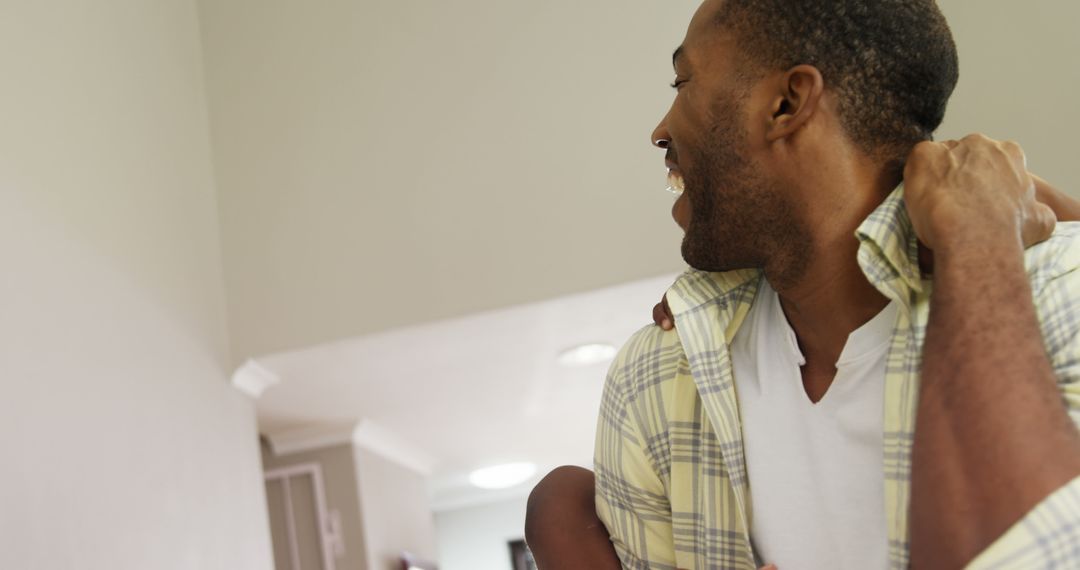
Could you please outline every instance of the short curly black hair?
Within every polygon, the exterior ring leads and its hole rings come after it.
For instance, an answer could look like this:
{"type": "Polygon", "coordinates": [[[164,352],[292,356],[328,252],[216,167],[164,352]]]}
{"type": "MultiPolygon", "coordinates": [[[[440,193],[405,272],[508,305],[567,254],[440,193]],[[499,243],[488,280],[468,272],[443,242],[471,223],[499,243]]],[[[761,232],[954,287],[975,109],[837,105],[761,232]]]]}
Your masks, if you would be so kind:
{"type": "Polygon", "coordinates": [[[837,94],[840,119],[852,142],[868,155],[891,162],[902,162],[914,144],[930,139],[944,118],[947,102],[958,80],[958,58],[952,33],[934,0],[726,0],[716,15],[718,25],[734,33],[750,69],[785,70],[800,64],[810,64],[821,70],[826,86],[837,94]]]}

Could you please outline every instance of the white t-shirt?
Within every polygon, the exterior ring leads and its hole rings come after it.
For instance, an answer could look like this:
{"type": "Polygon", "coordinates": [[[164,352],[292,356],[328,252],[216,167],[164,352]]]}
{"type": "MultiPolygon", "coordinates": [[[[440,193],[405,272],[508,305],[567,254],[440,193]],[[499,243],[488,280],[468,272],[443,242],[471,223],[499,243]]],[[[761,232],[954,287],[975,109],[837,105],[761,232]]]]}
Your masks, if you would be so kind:
{"type": "Polygon", "coordinates": [[[896,303],[891,303],[880,313],[849,336],[838,363],[835,379],[820,402],[812,404],[803,387],[800,366],[805,363],[794,333],[784,315],[776,292],[763,280],[757,298],[730,346],[743,433],[751,500],[751,538],[760,563],[776,564],[781,570],[864,570],[887,567],[888,557],[884,496],[882,429],[885,363],[896,316],[896,303]]]}

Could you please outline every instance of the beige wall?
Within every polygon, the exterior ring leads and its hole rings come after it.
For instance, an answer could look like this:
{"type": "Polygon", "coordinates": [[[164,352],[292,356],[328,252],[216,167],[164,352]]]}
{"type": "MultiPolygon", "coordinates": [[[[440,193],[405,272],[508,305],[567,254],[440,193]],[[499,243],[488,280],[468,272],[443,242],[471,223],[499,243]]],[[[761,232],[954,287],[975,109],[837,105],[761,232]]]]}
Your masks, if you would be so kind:
{"type": "Polygon", "coordinates": [[[400,554],[405,551],[429,560],[436,560],[436,546],[434,526],[434,516],[430,508],[426,480],[424,476],[397,463],[362,448],[357,448],[355,458],[359,485],[362,516],[365,523],[365,539],[369,570],[396,570],[400,554]]]}
{"type": "Polygon", "coordinates": [[[375,570],[397,570],[400,553],[407,551],[430,560],[436,560],[434,517],[430,507],[425,476],[368,450],[347,444],[275,456],[269,446],[263,445],[263,462],[266,470],[315,462],[322,467],[328,509],[337,509],[341,515],[346,551],[345,556],[337,559],[338,569],[375,570]]]}
{"type": "Polygon", "coordinates": [[[1075,94],[1080,91],[1080,68],[1075,59],[1080,50],[1080,34],[1075,33],[1080,17],[1080,3],[1055,0],[938,0],[956,37],[960,59],[960,80],[939,135],[943,138],[954,138],[973,132],[983,132],[997,138],[1018,140],[1026,150],[1033,170],[1073,195],[1080,198],[1080,162],[1073,135],[1080,124],[1080,107],[1075,102],[1075,94]]]}
{"type": "Polygon", "coordinates": [[[363,570],[367,568],[364,540],[364,531],[360,515],[359,490],[352,446],[347,444],[331,447],[279,456],[274,456],[269,446],[263,445],[262,449],[264,470],[270,470],[289,466],[312,463],[321,465],[325,488],[327,509],[336,510],[340,513],[345,550],[344,555],[336,559],[336,569],[341,570],[363,570]]]}
{"type": "Polygon", "coordinates": [[[0,7],[0,364],[0,506],[0,567],[14,569],[163,570],[270,569],[270,549],[252,403],[227,384],[230,370],[215,197],[203,88],[197,13],[191,0],[6,1],[0,7]]]}
{"type": "Polygon", "coordinates": [[[629,9],[610,2],[473,0],[361,1],[201,0],[215,146],[221,190],[224,251],[237,357],[256,356],[372,332],[608,286],[680,270],[679,229],[670,221],[671,195],[665,192],[665,172],[660,154],[649,148],[647,138],[669,102],[671,53],[694,8],[685,2],[637,2],[629,9]]]}

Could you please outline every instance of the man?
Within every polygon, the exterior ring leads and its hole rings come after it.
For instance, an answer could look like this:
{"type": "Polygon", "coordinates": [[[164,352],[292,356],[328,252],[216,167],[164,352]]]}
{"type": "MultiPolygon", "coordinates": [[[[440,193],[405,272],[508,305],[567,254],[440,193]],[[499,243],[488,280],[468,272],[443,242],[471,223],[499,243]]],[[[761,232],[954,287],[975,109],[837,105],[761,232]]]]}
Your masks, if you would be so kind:
{"type": "MultiPolygon", "coordinates": [[[[620,563],[606,530],[596,514],[594,499],[594,478],[591,471],[575,467],[563,467],[553,471],[539,484],[530,497],[526,533],[540,569],[577,569],[600,570],[621,568],[620,563]]],[[[1080,203],[1055,189],[1042,180],[1035,178],[1036,197],[1039,202],[1050,206],[1060,220],[1080,220],[1080,203]]],[[[655,324],[665,330],[672,330],[673,317],[665,299],[654,307],[653,316],[655,324]]],[[[909,166],[920,168],[926,161],[937,157],[940,153],[920,153],[909,160],[909,166]]],[[[991,142],[974,136],[959,144],[976,147],[985,152],[991,142]]],[[[1040,567],[1029,559],[1017,558],[1013,564],[1001,567],[1034,568],[1040,567]]],[[[993,163],[969,165],[963,167],[991,175],[993,163]]],[[[1061,534],[1059,544],[1067,544],[1071,538],[1066,534],[1061,534]]],[[[974,189],[986,191],[985,181],[970,180],[981,184],[974,189]]],[[[944,181],[935,179],[931,182],[938,188],[944,181]]],[[[946,148],[955,148],[960,145],[948,142],[946,148]]],[[[774,570],[775,566],[770,565],[763,570],[774,570]]],[[[992,179],[989,189],[997,186],[992,179]]]]}
{"type": "MultiPolygon", "coordinates": [[[[1052,212],[1036,201],[1019,146],[975,137],[951,145],[926,143],[940,122],[957,77],[956,53],[948,27],[932,0],[833,1],[775,0],[705,0],[674,57],[677,98],[653,136],[683,192],[672,213],[686,233],[682,253],[692,268],[667,292],[678,334],[649,326],[627,342],[611,370],[601,406],[596,452],[595,507],[624,568],[754,568],[766,562],[792,568],[843,568],[1080,567],[1080,438],[1068,412],[1080,413],[1080,226],[1054,223],[1052,212]]],[[[550,523],[537,506],[539,487],[530,501],[530,535],[550,523]]],[[[581,534],[581,544],[596,545],[604,532],[595,526],[581,534]]]]}

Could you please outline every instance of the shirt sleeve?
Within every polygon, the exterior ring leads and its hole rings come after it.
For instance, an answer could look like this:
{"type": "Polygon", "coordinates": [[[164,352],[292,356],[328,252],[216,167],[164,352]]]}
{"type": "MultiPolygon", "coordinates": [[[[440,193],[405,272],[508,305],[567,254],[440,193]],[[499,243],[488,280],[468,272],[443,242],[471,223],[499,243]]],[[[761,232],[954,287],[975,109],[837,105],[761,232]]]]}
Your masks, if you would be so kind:
{"type": "MultiPolygon", "coordinates": [[[[1055,246],[1041,251],[1029,251],[1029,264],[1043,269],[1032,274],[1032,283],[1045,345],[1054,370],[1063,401],[1074,424],[1080,427],[1080,225],[1070,224],[1055,246]],[[1030,263],[1032,257],[1042,258],[1034,263],[1030,263]]],[[[1007,569],[1080,568],[1080,477],[1077,477],[1042,501],[987,549],[967,566],[971,570],[1007,569]]]]}
{"type": "Polygon", "coordinates": [[[1007,569],[1028,570],[1080,567],[1080,476],[1045,499],[967,566],[971,570],[1003,570],[1007,569]]]}
{"type": "Polygon", "coordinates": [[[653,332],[646,330],[640,332],[623,348],[609,372],[602,397],[595,452],[596,494],[596,511],[605,525],[624,568],[636,570],[675,570],[675,557],[671,510],[664,483],[648,450],[648,438],[641,428],[641,415],[648,408],[630,393],[636,383],[633,375],[652,368],[635,360],[635,343],[653,332]]]}

